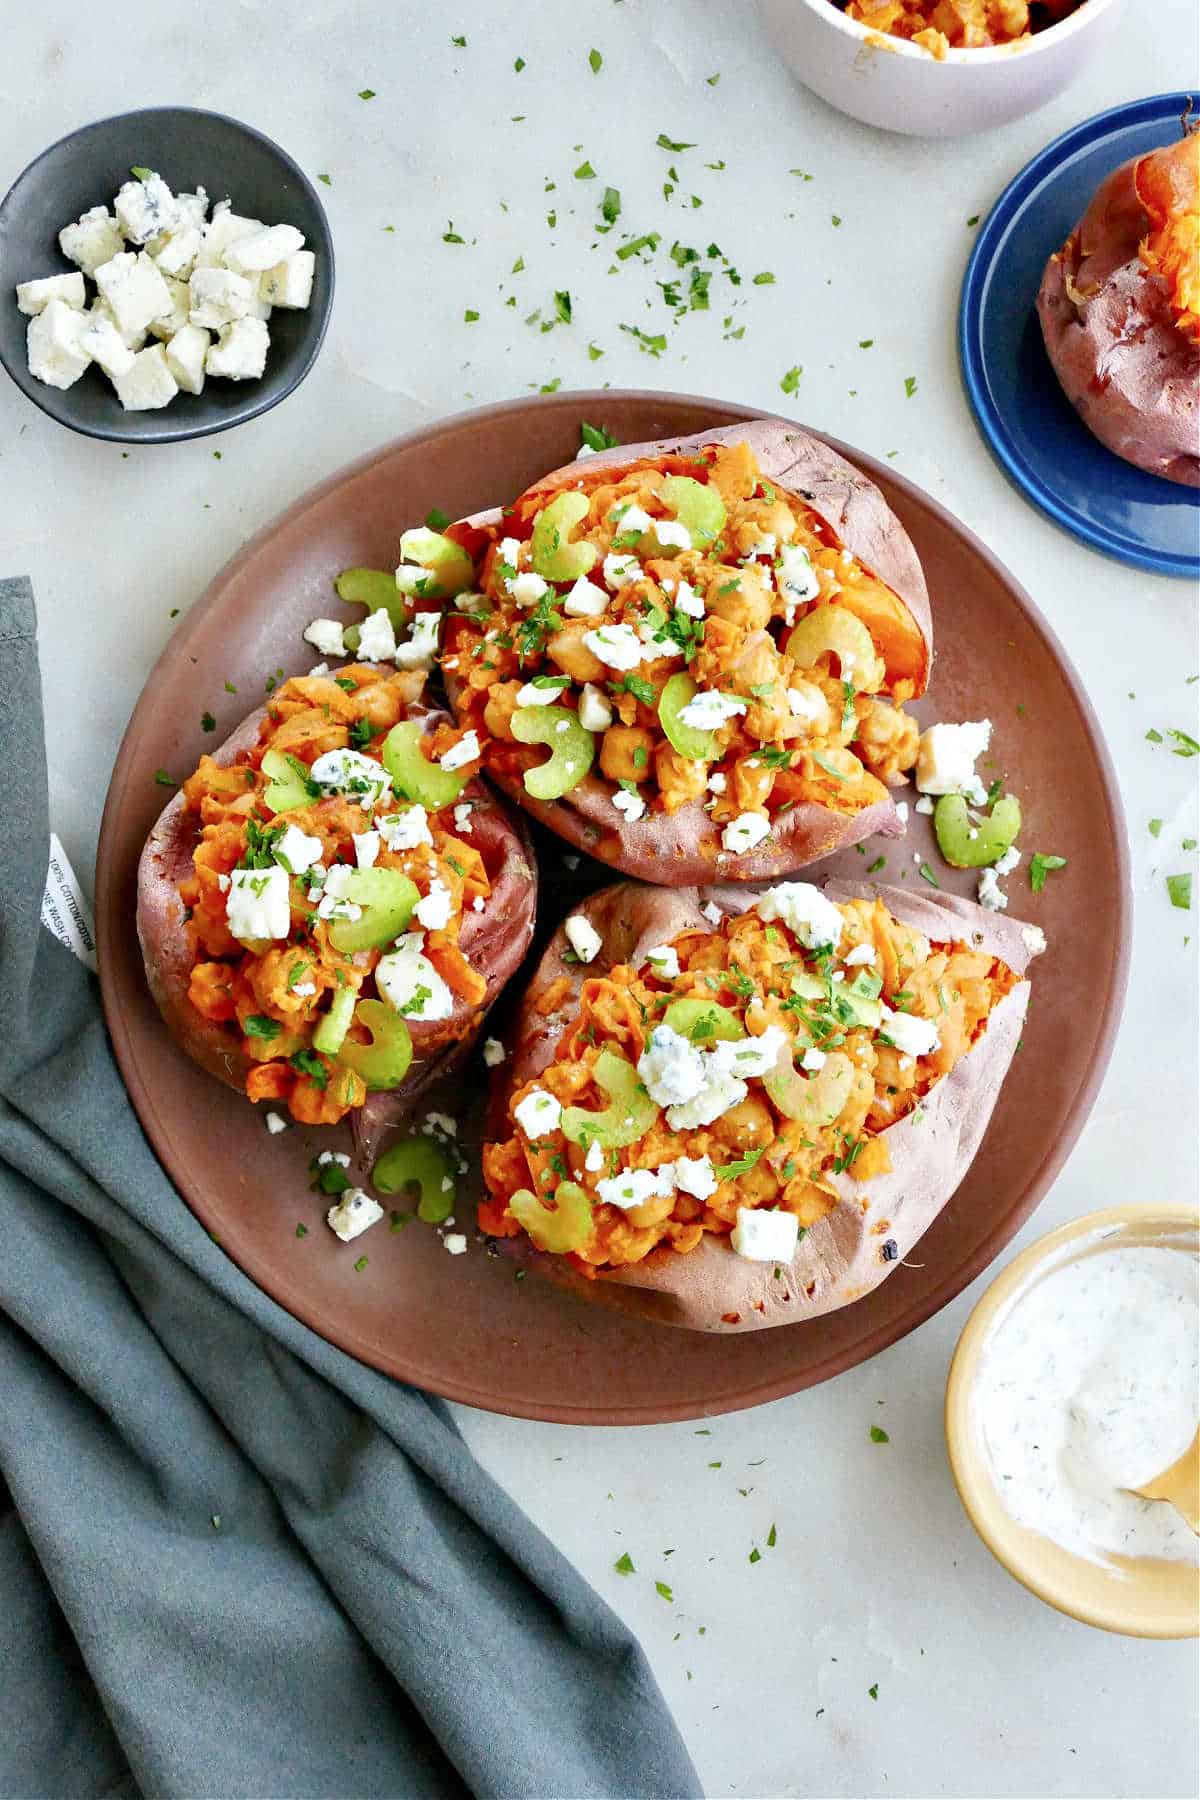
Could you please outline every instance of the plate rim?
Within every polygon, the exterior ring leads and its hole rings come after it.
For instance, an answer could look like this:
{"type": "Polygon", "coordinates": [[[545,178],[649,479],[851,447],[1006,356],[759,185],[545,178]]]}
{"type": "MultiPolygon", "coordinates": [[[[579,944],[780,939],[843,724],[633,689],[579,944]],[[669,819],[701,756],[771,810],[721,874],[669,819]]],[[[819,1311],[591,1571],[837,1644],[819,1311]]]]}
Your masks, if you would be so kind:
{"type": "MultiPolygon", "coordinates": [[[[316,1306],[300,1312],[272,1268],[263,1276],[234,1261],[241,1273],[300,1323],[365,1365],[447,1400],[502,1415],[572,1425],[650,1425],[717,1416],[787,1397],[864,1363],[926,1322],[959,1294],[1001,1254],[1044,1197],[1076,1145],[1107,1071],[1122,1017],[1132,954],[1132,883],[1130,853],[1122,799],[1113,763],[1096,711],[1060,639],[1022,584],[976,534],[911,479],[817,427],[802,425],[876,480],[882,476],[966,543],[995,573],[1049,647],[1094,747],[1115,867],[1114,949],[1089,1065],[1059,1132],[997,1229],[897,1318],[831,1355],[804,1379],[777,1375],[714,1400],[683,1399],[678,1405],[627,1406],[619,1410],[513,1400],[501,1405],[481,1387],[455,1379],[435,1384],[363,1353],[336,1317],[329,1329],[311,1323],[316,1306]]],[[[557,393],[550,404],[540,395],[504,400],[423,425],[366,451],[305,491],[247,540],[212,578],[164,647],[145,680],[119,745],[101,819],[96,868],[98,972],[106,1021],[128,1096],[156,1155],[184,1203],[207,1231],[218,1225],[189,1195],[186,1165],[157,1121],[153,1104],[138,1105],[142,1084],[113,972],[109,929],[117,930],[124,871],[113,853],[110,822],[124,802],[152,692],[161,674],[188,657],[191,639],[229,581],[296,517],[389,456],[451,432],[498,428],[502,421],[539,406],[554,412],[621,402],[704,409],[722,423],[784,416],[710,396],[646,389],[583,389],[557,393]]]]}
{"type": "Polygon", "coordinates": [[[1110,107],[1067,129],[1036,153],[1004,187],[987,215],[967,263],[960,293],[957,336],[960,374],[970,409],[989,451],[1022,496],[1079,542],[1128,566],[1181,579],[1200,576],[1200,554],[1190,557],[1139,547],[1117,532],[1091,523],[1059,499],[1018,452],[1003,415],[993,401],[981,339],[982,294],[1003,239],[1031,197],[1068,153],[1113,136],[1114,128],[1163,121],[1200,101],[1200,87],[1162,93],[1110,107]]]}

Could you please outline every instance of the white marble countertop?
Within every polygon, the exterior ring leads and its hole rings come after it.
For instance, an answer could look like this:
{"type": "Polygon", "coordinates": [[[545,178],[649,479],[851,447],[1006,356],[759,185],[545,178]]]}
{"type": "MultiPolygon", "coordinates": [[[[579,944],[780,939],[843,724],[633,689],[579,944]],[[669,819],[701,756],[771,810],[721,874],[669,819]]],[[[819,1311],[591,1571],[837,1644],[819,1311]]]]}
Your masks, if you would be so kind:
{"type": "MultiPolygon", "coordinates": [[[[1190,0],[1128,5],[1105,59],[1049,108],[988,137],[943,145],[904,141],[855,126],[795,87],[774,60],[751,7],[696,0],[457,0],[455,7],[386,7],[363,0],[240,0],[208,13],[170,0],[123,0],[117,45],[111,13],[48,0],[12,11],[0,92],[0,190],[46,143],[101,112],[172,102],[214,107],[255,123],[321,174],[339,259],[335,317],[317,370],[285,406],[231,435],[208,441],[123,453],[62,431],[5,382],[0,389],[0,573],[31,573],[39,601],[54,823],[87,884],[111,757],[138,692],[173,623],[243,540],[319,478],[396,434],[456,410],[546,384],[674,387],[785,409],[894,463],[950,506],[1010,564],[1063,637],[1099,711],[1124,789],[1133,854],[1136,931],[1129,1005],[1104,1090],[1063,1174],[1014,1248],[1074,1214],[1120,1199],[1196,1194],[1196,918],[1169,908],[1163,876],[1195,866],[1197,766],[1145,741],[1149,727],[1196,730],[1197,600],[1187,584],[1140,574],[1092,554],[1046,522],[1006,484],[978,438],[960,391],[953,338],[957,292],[976,216],[1042,144],[1096,110],[1197,79],[1196,23],[1190,0]],[[658,360],[643,354],[621,323],[659,329],[663,268],[627,263],[611,278],[585,224],[605,183],[622,189],[622,225],[720,245],[746,275],[729,339],[725,295],[683,321],[658,360]],[[696,142],[668,204],[658,132],[696,142]],[[569,289],[575,322],[545,334],[523,320],[569,289]],[[779,381],[796,364],[804,370],[790,399],[779,381]],[[598,181],[573,179],[586,158],[598,181]]],[[[629,1430],[557,1428],[462,1412],[462,1427],[478,1454],[639,1632],[713,1795],[1185,1795],[1195,1790],[1196,1646],[1125,1641],[1073,1624],[1030,1597],[989,1558],[960,1509],[945,1463],[939,1413],[948,1357],[980,1283],[934,1320],[869,1364],[813,1392],[710,1424],[629,1430]],[[622,1579],[612,1564],[627,1549],[638,1573],[622,1579]]]]}

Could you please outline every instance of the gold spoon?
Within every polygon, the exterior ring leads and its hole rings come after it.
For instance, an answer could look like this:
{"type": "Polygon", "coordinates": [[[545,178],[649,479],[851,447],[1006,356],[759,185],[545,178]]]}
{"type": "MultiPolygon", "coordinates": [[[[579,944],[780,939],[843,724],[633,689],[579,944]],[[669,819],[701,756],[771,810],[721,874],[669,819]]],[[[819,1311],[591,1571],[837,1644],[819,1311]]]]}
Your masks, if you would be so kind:
{"type": "Polygon", "coordinates": [[[1190,1446],[1174,1464],[1161,1474],[1139,1487],[1128,1489],[1133,1493],[1151,1501],[1165,1501],[1173,1505],[1196,1534],[1200,1536],[1200,1428],[1190,1446]]]}

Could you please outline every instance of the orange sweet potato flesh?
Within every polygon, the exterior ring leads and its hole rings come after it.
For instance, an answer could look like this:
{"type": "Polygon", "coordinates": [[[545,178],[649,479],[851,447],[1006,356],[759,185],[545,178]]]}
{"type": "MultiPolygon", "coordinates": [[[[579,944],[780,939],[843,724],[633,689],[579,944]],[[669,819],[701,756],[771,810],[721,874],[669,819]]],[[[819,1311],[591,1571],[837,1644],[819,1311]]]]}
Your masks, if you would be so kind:
{"type": "Polygon", "coordinates": [[[1135,190],[1152,228],[1139,245],[1139,254],[1146,267],[1163,279],[1169,290],[1177,327],[1194,341],[1200,341],[1200,134],[1193,131],[1168,148],[1146,155],[1135,166],[1133,178],[1135,190]]]}

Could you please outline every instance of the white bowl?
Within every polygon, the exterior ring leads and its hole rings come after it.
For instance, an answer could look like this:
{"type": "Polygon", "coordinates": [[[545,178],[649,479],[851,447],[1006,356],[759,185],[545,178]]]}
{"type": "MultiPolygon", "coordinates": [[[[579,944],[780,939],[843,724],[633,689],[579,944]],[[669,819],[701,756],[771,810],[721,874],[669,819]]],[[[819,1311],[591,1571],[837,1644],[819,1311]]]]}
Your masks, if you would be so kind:
{"type": "Polygon", "coordinates": [[[1112,33],[1121,0],[1089,0],[1060,23],[1016,44],[986,49],[951,49],[942,61],[907,40],[882,35],[846,17],[830,0],[759,0],[764,20],[777,50],[795,77],[839,110],[867,124],[895,132],[924,137],[949,137],[987,130],[1034,111],[1066,89],[1112,33]]]}

